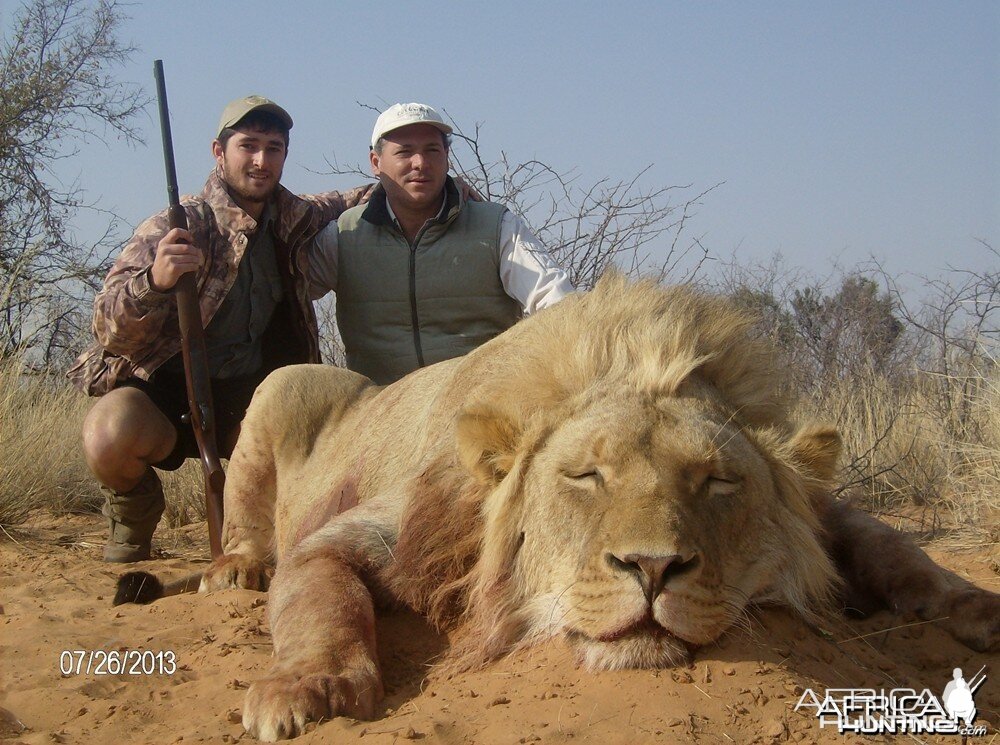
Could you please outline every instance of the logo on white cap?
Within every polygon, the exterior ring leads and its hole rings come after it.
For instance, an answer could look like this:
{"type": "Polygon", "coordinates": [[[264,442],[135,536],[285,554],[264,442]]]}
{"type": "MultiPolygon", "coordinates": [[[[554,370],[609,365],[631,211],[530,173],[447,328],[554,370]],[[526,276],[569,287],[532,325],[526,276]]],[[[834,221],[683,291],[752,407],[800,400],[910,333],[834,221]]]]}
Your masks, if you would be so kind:
{"type": "Polygon", "coordinates": [[[420,103],[413,102],[409,103],[397,103],[390,107],[380,114],[376,121],[371,140],[371,144],[373,148],[380,139],[390,132],[405,126],[421,123],[428,124],[437,128],[444,133],[449,135],[452,131],[452,127],[446,124],[438,112],[430,106],[420,103]]]}

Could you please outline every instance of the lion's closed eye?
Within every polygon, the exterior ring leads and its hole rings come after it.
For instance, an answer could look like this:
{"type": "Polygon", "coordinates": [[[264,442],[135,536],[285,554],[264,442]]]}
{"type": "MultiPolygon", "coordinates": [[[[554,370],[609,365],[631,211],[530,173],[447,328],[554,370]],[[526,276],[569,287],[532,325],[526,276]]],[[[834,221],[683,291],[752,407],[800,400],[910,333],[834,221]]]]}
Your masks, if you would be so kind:
{"type": "Polygon", "coordinates": [[[563,477],[575,485],[593,488],[603,486],[605,482],[604,476],[599,468],[595,466],[566,468],[562,469],[561,473],[563,477]]]}
{"type": "Polygon", "coordinates": [[[737,493],[742,488],[742,481],[739,477],[731,475],[719,476],[712,475],[707,478],[705,483],[705,487],[709,494],[713,496],[729,496],[737,493]]]}

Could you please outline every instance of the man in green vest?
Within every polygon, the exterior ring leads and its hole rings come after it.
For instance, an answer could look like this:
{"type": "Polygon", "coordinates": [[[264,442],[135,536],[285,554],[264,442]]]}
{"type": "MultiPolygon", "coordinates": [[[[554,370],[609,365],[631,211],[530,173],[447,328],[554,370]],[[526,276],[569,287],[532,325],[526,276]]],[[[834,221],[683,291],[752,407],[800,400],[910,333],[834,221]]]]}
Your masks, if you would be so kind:
{"type": "Polygon", "coordinates": [[[451,128],[432,107],[418,103],[395,104],[379,115],[372,134],[370,157],[372,171],[379,181],[367,205],[351,208],[319,234],[310,256],[309,278],[314,299],[333,289],[337,296],[337,322],[345,345],[348,367],[386,385],[420,367],[463,355],[512,326],[523,315],[556,303],[573,289],[566,272],[556,264],[521,219],[497,203],[462,201],[453,179],[447,175],[451,128]]]}

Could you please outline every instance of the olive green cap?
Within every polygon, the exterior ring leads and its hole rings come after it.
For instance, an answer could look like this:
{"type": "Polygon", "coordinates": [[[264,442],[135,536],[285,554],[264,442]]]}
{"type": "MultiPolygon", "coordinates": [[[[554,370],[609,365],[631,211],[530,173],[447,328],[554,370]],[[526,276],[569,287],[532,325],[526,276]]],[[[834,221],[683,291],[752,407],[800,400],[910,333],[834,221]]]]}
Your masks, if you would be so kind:
{"type": "Polygon", "coordinates": [[[221,134],[223,130],[233,127],[249,113],[258,110],[267,112],[276,115],[290,130],[293,125],[293,120],[286,110],[271,100],[258,95],[250,95],[230,102],[225,108],[221,116],[217,132],[217,136],[221,134]]]}

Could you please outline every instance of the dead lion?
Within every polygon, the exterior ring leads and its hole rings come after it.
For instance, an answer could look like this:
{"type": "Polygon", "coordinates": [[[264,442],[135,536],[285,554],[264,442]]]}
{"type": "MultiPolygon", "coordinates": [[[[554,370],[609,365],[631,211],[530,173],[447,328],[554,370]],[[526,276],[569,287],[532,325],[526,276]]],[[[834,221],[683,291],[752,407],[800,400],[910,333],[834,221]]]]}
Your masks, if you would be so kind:
{"type": "Polygon", "coordinates": [[[267,586],[276,559],[268,606],[276,659],[268,676],[251,685],[242,714],[246,730],[265,740],[296,736],[309,721],[343,714],[370,719],[382,694],[374,626],[374,601],[386,599],[411,605],[440,627],[454,629],[449,664],[467,669],[542,639],[562,635],[590,669],[668,666],[687,660],[691,648],[718,639],[753,602],[781,603],[808,617],[846,602],[864,613],[882,607],[924,618],[953,617],[948,630],[976,649],[996,648],[1000,639],[1000,597],[978,589],[935,566],[920,550],[880,523],[834,502],[829,495],[841,445],[831,427],[791,425],[772,348],[752,335],[752,320],[719,298],[609,276],[590,293],[576,295],[527,320],[465,357],[421,370],[384,389],[349,371],[317,365],[279,369],[264,382],[253,399],[228,473],[223,556],[204,574],[202,589],[267,586]]]}

